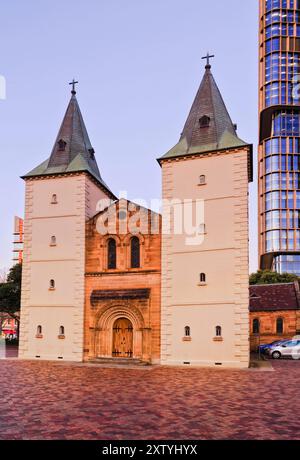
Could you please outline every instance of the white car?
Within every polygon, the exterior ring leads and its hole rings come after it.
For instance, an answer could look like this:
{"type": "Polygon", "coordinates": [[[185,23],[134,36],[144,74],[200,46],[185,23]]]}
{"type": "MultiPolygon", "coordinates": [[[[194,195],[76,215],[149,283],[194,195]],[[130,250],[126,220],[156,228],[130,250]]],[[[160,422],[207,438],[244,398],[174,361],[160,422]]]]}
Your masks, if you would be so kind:
{"type": "Polygon", "coordinates": [[[294,359],[300,360],[300,341],[299,339],[295,340],[296,339],[289,341],[273,346],[268,349],[268,354],[274,359],[279,359],[282,357],[291,357],[294,359]]]}

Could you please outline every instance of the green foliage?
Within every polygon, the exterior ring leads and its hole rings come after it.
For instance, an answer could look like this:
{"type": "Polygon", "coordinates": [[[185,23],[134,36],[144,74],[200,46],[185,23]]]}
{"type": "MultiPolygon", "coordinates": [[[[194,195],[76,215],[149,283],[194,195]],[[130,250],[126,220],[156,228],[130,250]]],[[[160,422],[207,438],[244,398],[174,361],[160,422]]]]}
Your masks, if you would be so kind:
{"type": "Polygon", "coordinates": [[[7,313],[13,317],[15,317],[15,314],[20,311],[21,295],[22,264],[18,264],[11,268],[7,278],[7,282],[3,283],[0,283],[0,311],[6,313],[7,313]]]}
{"type": "Polygon", "coordinates": [[[286,283],[290,283],[296,281],[300,280],[299,279],[296,275],[288,273],[278,274],[280,273],[270,271],[268,270],[259,270],[258,272],[251,274],[250,279],[250,285],[273,284],[286,283]]]}
{"type": "Polygon", "coordinates": [[[22,264],[18,263],[11,268],[7,277],[7,281],[8,283],[11,282],[16,284],[20,286],[21,288],[22,272],[22,264]]]}

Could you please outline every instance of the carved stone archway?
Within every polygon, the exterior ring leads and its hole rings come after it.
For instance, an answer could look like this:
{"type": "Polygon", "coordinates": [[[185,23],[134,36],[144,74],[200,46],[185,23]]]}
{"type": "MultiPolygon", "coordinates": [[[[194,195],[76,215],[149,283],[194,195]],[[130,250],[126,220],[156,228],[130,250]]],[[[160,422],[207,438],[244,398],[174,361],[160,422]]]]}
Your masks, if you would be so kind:
{"type": "Polygon", "coordinates": [[[145,327],[143,317],[140,311],[128,301],[122,302],[118,301],[115,303],[108,302],[108,305],[98,310],[95,316],[95,322],[92,337],[93,358],[113,358],[113,327],[117,320],[124,318],[128,320],[132,324],[133,330],[133,343],[132,358],[147,361],[151,360],[151,344],[150,329],[145,327]]]}

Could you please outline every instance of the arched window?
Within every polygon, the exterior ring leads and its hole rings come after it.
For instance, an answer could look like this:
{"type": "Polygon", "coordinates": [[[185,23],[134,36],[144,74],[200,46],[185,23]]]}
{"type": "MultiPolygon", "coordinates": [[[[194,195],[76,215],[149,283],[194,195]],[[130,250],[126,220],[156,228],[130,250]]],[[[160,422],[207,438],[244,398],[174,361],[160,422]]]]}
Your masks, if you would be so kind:
{"type": "Polygon", "coordinates": [[[54,194],[52,196],[51,204],[57,204],[58,200],[57,202],[57,196],[58,195],[54,194]]]}
{"type": "Polygon", "coordinates": [[[259,334],[260,332],[260,323],[259,318],[258,320],[257,318],[253,320],[253,333],[255,334],[259,334]]]}
{"type": "Polygon", "coordinates": [[[49,286],[50,290],[54,290],[55,288],[55,280],[51,279],[50,281],[50,285],[49,286]]]}
{"type": "Polygon", "coordinates": [[[206,183],[206,177],[205,175],[201,175],[199,178],[199,184],[201,185],[205,185],[206,183]]]}
{"type": "Polygon", "coordinates": [[[276,330],[277,334],[283,334],[284,330],[284,322],[283,318],[277,318],[276,325],[276,330]]]}
{"type": "Polygon", "coordinates": [[[200,282],[201,284],[205,284],[206,282],[206,275],[205,273],[201,273],[200,276],[200,282]]]}
{"type": "Polygon", "coordinates": [[[56,246],[56,237],[55,236],[51,236],[50,245],[52,246],[56,246]]]}
{"type": "Polygon", "coordinates": [[[116,241],[112,238],[108,240],[107,250],[108,252],[108,269],[116,269],[117,263],[116,245],[116,241]]]}
{"type": "Polygon", "coordinates": [[[185,329],[185,337],[191,337],[191,328],[188,326],[186,326],[185,329]]]}
{"type": "Polygon", "coordinates": [[[131,240],[131,268],[140,268],[140,241],[138,237],[133,237],[131,240]]]}
{"type": "Polygon", "coordinates": [[[60,326],[59,331],[59,335],[62,335],[60,336],[65,335],[65,330],[64,326],[60,326]]]}
{"type": "Polygon", "coordinates": [[[43,326],[39,325],[37,327],[37,335],[42,335],[42,327],[43,326]]]}
{"type": "Polygon", "coordinates": [[[221,326],[217,326],[216,329],[216,337],[222,337],[222,328],[221,326]]]}

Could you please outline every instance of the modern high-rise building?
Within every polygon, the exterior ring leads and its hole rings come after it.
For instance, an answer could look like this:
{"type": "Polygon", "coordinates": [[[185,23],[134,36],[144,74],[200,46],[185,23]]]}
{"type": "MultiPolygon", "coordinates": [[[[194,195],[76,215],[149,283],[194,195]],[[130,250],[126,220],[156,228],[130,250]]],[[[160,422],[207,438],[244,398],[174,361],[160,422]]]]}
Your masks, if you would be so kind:
{"type": "Polygon", "coordinates": [[[259,247],[260,265],[262,269],[271,269],[281,273],[288,272],[300,275],[300,89],[300,0],[260,0],[260,23],[259,64],[260,68],[259,95],[260,129],[259,160],[259,247]]]}

